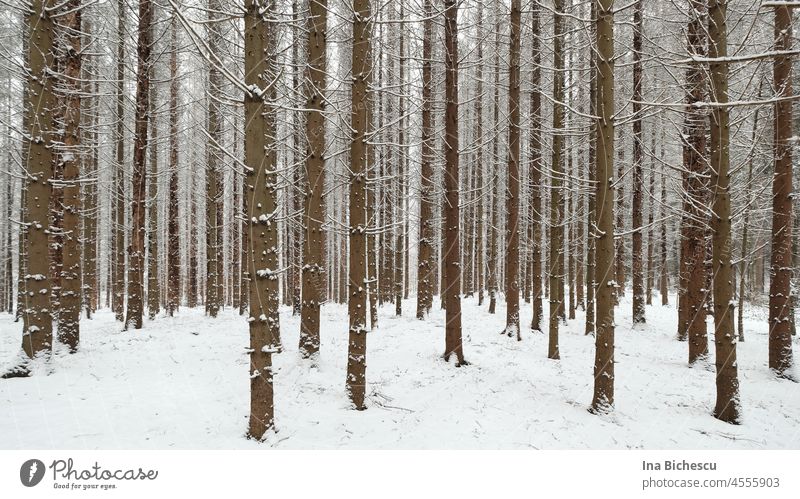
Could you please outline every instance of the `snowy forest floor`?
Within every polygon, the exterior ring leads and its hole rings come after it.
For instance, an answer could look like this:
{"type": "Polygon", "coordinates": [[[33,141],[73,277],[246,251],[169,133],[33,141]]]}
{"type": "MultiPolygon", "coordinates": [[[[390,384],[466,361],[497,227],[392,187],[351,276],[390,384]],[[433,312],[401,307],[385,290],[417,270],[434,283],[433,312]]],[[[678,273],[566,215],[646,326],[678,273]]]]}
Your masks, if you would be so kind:
{"type": "MultiPolygon", "coordinates": [[[[298,354],[299,319],[286,306],[280,310],[285,352],[275,356],[275,398],[277,433],[269,436],[268,444],[278,448],[639,448],[658,449],[687,448],[800,448],[800,384],[772,377],[767,368],[766,308],[747,309],[746,340],[738,349],[743,425],[722,424],[710,415],[714,402],[713,340],[708,341],[712,356],[708,364],[687,368],[687,343],[675,341],[677,313],[673,305],[647,307],[647,325],[632,329],[629,294],[617,309],[616,358],[616,410],[607,416],[594,416],[587,411],[592,395],[593,337],[584,336],[583,312],[560,331],[561,361],[547,360],[547,336],[523,327],[523,342],[499,334],[505,322],[505,305],[500,299],[495,316],[473,298],[463,300],[465,355],[471,365],[459,368],[443,361],[444,315],[436,299],[431,317],[424,321],[414,319],[415,299],[404,301],[404,317],[395,318],[393,305],[380,309],[379,328],[368,335],[367,376],[368,411],[352,411],[344,390],[348,325],[346,306],[324,305],[321,353],[317,361],[302,360],[298,354]]],[[[110,311],[102,309],[93,320],[82,320],[80,352],[69,356],[60,346],[48,366],[39,365],[31,378],[0,380],[0,449],[60,448],[88,449],[139,448],[258,448],[264,445],[244,439],[249,408],[248,331],[245,320],[232,310],[224,310],[216,320],[204,317],[202,309],[182,309],[175,318],[160,316],[140,330],[123,332],[110,311]]],[[[4,313],[0,317],[0,365],[12,362],[19,350],[21,325],[4,313]]],[[[530,305],[522,304],[522,325],[530,325],[530,305]]]]}

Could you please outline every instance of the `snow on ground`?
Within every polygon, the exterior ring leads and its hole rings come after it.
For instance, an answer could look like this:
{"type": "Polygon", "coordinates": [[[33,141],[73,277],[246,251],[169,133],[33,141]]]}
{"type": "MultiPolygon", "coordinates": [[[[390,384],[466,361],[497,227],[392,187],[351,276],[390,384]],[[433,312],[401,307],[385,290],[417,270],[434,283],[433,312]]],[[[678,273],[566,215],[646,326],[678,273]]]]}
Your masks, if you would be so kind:
{"type": "MultiPolygon", "coordinates": [[[[280,312],[285,352],[276,356],[275,395],[277,431],[265,445],[244,439],[249,407],[249,384],[247,358],[248,333],[245,320],[229,309],[216,319],[204,318],[202,309],[184,309],[174,318],[160,316],[140,330],[124,332],[108,310],[100,311],[93,320],[83,320],[80,351],[72,356],[59,349],[47,368],[39,368],[32,378],[0,380],[0,449],[59,448],[262,448],[270,445],[279,448],[711,448],[800,448],[800,384],[774,378],[767,370],[766,310],[749,309],[745,341],[738,349],[744,424],[735,426],[719,422],[710,415],[714,402],[713,341],[711,363],[689,369],[686,364],[688,343],[675,341],[676,313],[675,307],[648,306],[646,325],[632,330],[628,297],[618,309],[616,343],[616,411],[601,417],[586,411],[592,395],[593,338],[583,335],[583,313],[561,330],[561,361],[547,360],[547,336],[523,327],[523,342],[499,334],[506,318],[503,302],[492,316],[472,298],[463,300],[465,353],[470,366],[458,368],[442,361],[444,315],[437,305],[427,321],[413,319],[414,300],[403,302],[405,317],[395,318],[393,305],[381,308],[379,329],[368,335],[368,411],[351,410],[344,389],[346,361],[347,317],[346,306],[324,305],[321,355],[315,363],[300,358],[297,351],[299,321],[287,307],[280,312]]],[[[0,316],[0,365],[11,362],[19,350],[21,326],[6,314],[0,316]]],[[[530,326],[530,305],[523,304],[522,326],[530,326]]]]}

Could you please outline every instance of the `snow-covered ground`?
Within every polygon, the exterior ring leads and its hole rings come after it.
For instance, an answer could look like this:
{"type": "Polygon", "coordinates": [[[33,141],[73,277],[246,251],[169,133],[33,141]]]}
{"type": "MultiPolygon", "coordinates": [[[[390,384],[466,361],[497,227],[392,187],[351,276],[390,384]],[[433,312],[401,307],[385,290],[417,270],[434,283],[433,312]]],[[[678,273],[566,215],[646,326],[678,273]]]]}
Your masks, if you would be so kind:
{"type": "MultiPolygon", "coordinates": [[[[277,431],[265,445],[244,439],[250,398],[247,359],[248,332],[244,318],[227,309],[216,319],[204,318],[202,309],[184,309],[174,318],[160,316],[140,330],[123,332],[108,310],[100,311],[93,320],[83,320],[80,352],[70,355],[59,349],[47,368],[40,367],[31,378],[0,380],[0,449],[59,448],[256,448],[270,445],[279,448],[711,448],[800,448],[800,384],[773,378],[767,370],[766,310],[748,309],[747,340],[738,349],[744,424],[735,426],[719,422],[710,415],[714,402],[713,341],[711,363],[689,369],[686,364],[688,343],[675,341],[676,308],[648,306],[646,326],[632,330],[628,298],[618,308],[616,343],[616,409],[611,415],[595,416],[586,411],[592,395],[593,338],[583,335],[583,313],[561,330],[561,361],[547,360],[547,336],[524,329],[522,343],[499,334],[506,316],[502,300],[493,316],[471,299],[463,300],[465,353],[470,366],[458,368],[442,361],[444,315],[437,305],[427,321],[413,319],[414,300],[404,302],[405,317],[394,318],[394,306],[381,309],[379,329],[368,335],[368,411],[352,411],[344,391],[347,327],[346,306],[324,305],[321,353],[316,363],[299,358],[297,350],[299,320],[287,307],[280,313],[285,352],[276,356],[275,395],[277,431]]],[[[0,316],[0,365],[10,362],[19,350],[21,326],[6,314],[0,316]]],[[[522,324],[530,325],[530,305],[523,305],[522,324]]]]}

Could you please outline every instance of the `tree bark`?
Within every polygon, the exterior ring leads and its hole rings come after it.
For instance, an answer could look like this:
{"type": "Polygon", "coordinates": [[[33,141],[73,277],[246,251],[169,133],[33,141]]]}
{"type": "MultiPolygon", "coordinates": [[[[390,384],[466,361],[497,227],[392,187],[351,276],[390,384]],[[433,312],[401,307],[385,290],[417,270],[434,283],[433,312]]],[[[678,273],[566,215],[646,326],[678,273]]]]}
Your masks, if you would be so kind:
{"type": "MultiPolygon", "coordinates": [[[[27,122],[28,128],[23,138],[23,150],[27,150],[25,211],[27,267],[24,284],[26,293],[22,305],[23,322],[22,349],[28,359],[49,357],[52,347],[52,324],[48,254],[48,224],[50,197],[50,179],[52,172],[53,113],[56,103],[51,74],[54,62],[53,46],[54,24],[51,14],[54,4],[54,0],[32,0],[26,18],[26,27],[30,34],[27,58],[29,71],[26,90],[29,100],[27,122]]],[[[29,375],[27,359],[21,365],[14,366],[3,374],[4,378],[29,375]]]]}
{"type": "Polygon", "coordinates": [[[303,249],[300,349],[302,355],[306,357],[312,356],[319,351],[320,337],[320,306],[322,299],[325,268],[322,251],[325,244],[325,237],[321,227],[325,216],[323,193],[325,186],[325,133],[324,96],[326,85],[326,52],[327,0],[310,0],[309,6],[310,10],[307,20],[307,48],[308,58],[304,86],[306,94],[306,107],[308,111],[305,126],[306,130],[305,179],[305,239],[303,249]]]}
{"type": "Polygon", "coordinates": [[[614,335],[615,331],[614,318],[614,227],[614,42],[614,23],[613,0],[598,0],[596,21],[597,65],[597,117],[595,127],[597,142],[597,164],[595,189],[596,201],[596,229],[595,234],[597,285],[597,309],[596,350],[594,366],[594,391],[591,410],[596,413],[610,412],[614,404],[614,335]]]}
{"type": "Polygon", "coordinates": [[[509,337],[516,335],[517,340],[521,341],[519,311],[519,186],[520,170],[519,166],[520,154],[520,109],[519,105],[520,87],[520,42],[521,0],[511,0],[511,26],[509,96],[509,135],[508,180],[506,198],[507,221],[506,230],[506,298],[507,308],[505,332],[509,337]]]}
{"type": "Polygon", "coordinates": [[[431,101],[432,95],[432,73],[431,66],[433,26],[432,28],[433,7],[431,0],[424,0],[424,31],[422,43],[422,81],[421,126],[420,191],[419,195],[420,203],[417,283],[418,288],[416,317],[421,320],[429,313],[432,306],[433,288],[433,281],[436,277],[432,248],[434,233],[433,202],[435,195],[433,191],[432,142],[431,101]]]}
{"type": "Polygon", "coordinates": [[[643,219],[643,185],[644,181],[643,166],[643,154],[642,111],[641,107],[642,95],[642,70],[643,0],[637,0],[634,7],[633,66],[633,173],[632,225],[633,229],[632,240],[632,284],[633,288],[632,307],[632,319],[634,324],[646,323],[645,310],[645,299],[642,227],[643,219]]]}
{"type": "Polygon", "coordinates": [[[348,301],[349,323],[348,354],[346,386],[349,398],[357,410],[365,410],[367,311],[366,276],[366,161],[368,156],[367,133],[369,122],[369,89],[372,71],[371,8],[369,0],[353,0],[352,7],[354,12],[352,54],[351,121],[352,136],[350,144],[349,215],[349,258],[348,301]]]}
{"type": "Polygon", "coordinates": [[[138,59],[136,97],[134,150],[132,180],[133,192],[130,206],[132,221],[132,226],[129,250],[128,287],[128,307],[125,322],[125,328],[141,329],[143,325],[144,287],[143,283],[144,271],[145,214],[146,170],[145,158],[148,141],[148,122],[150,70],[152,10],[150,0],[139,0],[139,20],[137,50],[138,59]]]}
{"type": "Polygon", "coordinates": [[[247,266],[251,281],[249,287],[250,379],[251,385],[249,437],[260,441],[274,426],[272,354],[278,351],[277,339],[279,335],[277,255],[278,238],[276,221],[277,207],[276,199],[277,177],[275,172],[273,135],[268,134],[275,111],[270,97],[274,94],[274,43],[270,38],[273,32],[268,23],[273,22],[273,4],[263,0],[245,0],[244,29],[244,63],[245,83],[249,89],[244,94],[245,112],[245,128],[244,141],[247,182],[245,196],[249,198],[247,215],[248,227],[247,266]]]}
{"type": "MultiPolygon", "coordinates": [[[[772,216],[769,301],[769,368],[779,376],[789,376],[792,366],[792,328],[791,283],[793,271],[792,252],[792,195],[792,100],[783,100],[774,103],[774,173],[772,187],[772,216]]],[[[791,51],[792,24],[791,9],[787,6],[775,7],[774,34],[776,51],[791,51]]],[[[792,97],[792,60],[790,55],[779,55],[774,58],[773,76],[777,97],[792,97]]]]}
{"type": "Polygon", "coordinates": [[[446,242],[444,259],[446,266],[446,285],[442,292],[446,302],[445,343],[444,359],[448,362],[451,355],[456,355],[456,366],[465,365],[462,341],[461,306],[460,295],[461,281],[459,237],[460,233],[459,214],[459,146],[458,123],[458,54],[457,5],[456,0],[445,0],[444,8],[445,50],[445,134],[444,138],[445,160],[444,185],[446,200],[446,242]]]}
{"type": "Polygon", "coordinates": [[[531,12],[533,36],[531,41],[532,51],[532,90],[530,98],[530,109],[531,123],[529,141],[529,147],[531,160],[532,208],[532,271],[531,284],[532,317],[531,328],[535,331],[542,331],[543,312],[542,301],[543,293],[542,284],[543,220],[544,215],[542,187],[543,170],[541,128],[542,130],[541,87],[541,40],[540,23],[541,9],[538,3],[533,3],[531,12]]]}
{"type": "MultiPolygon", "coordinates": [[[[178,106],[179,84],[177,50],[177,36],[178,24],[177,16],[173,15],[170,25],[170,83],[169,126],[169,184],[168,217],[167,266],[167,311],[171,317],[178,311],[181,296],[180,243],[178,217],[178,106]]],[[[247,197],[243,193],[243,198],[247,197]]]]}
{"type": "Polygon", "coordinates": [[[737,367],[733,296],[734,276],[731,260],[731,215],[729,185],[730,181],[729,164],[729,133],[728,86],[728,63],[724,60],[727,56],[726,0],[709,0],[709,47],[711,83],[711,101],[719,105],[712,107],[711,122],[711,163],[713,194],[712,218],[713,246],[713,292],[715,332],[715,353],[717,397],[714,413],[715,417],[723,421],[738,424],[740,416],[739,385],[737,367]]]}
{"type": "Polygon", "coordinates": [[[560,102],[564,101],[564,82],[563,23],[564,5],[563,0],[554,0],[554,23],[553,54],[554,59],[553,108],[553,127],[550,222],[549,269],[549,330],[548,359],[560,359],[559,344],[559,321],[563,308],[563,270],[564,236],[563,230],[564,216],[564,205],[563,184],[564,176],[562,152],[563,146],[564,109],[560,102]]]}

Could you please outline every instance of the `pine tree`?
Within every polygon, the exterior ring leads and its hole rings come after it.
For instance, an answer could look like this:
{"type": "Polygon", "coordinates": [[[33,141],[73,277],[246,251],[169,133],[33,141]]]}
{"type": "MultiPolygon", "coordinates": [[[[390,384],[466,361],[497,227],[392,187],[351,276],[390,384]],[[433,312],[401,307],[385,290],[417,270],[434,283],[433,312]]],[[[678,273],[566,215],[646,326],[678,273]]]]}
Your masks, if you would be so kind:
{"type": "Polygon", "coordinates": [[[597,156],[595,192],[595,211],[596,228],[593,232],[596,251],[597,300],[596,349],[594,368],[594,391],[591,410],[596,413],[605,413],[613,408],[615,375],[614,366],[614,300],[615,293],[613,281],[614,270],[614,126],[614,21],[613,0],[598,0],[596,21],[597,71],[597,117],[595,125],[597,156]]]}
{"type": "Polygon", "coordinates": [[[644,182],[643,163],[642,101],[642,49],[643,27],[643,0],[637,0],[634,7],[633,66],[633,103],[632,107],[634,116],[633,127],[633,178],[632,182],[633,196],[631,208],[633,233],[632,238],[632,283],[633,287],[632,308],[633,324],[645,323],[645,298],[642,225],[643,221],[643,186],[644,182]]]}
{"type": "Polygon", "coordinates": [[[517,340],[521,340],[519,312],[519,207],[520,196],[519,192],[520,166],[520,108],[519,104],[520,90],[520,40],[521,4],[520,0],[511,0],[511,30],[509,94],[509,114],[510,118],[509,129],[508,186],[506,197],[506,210],[508,218],[506,228],[506,295],[507,309],[505,333],[509,336],[516,335],[517,340]]]}
{"type": "Polygon", "coordinates": [[[48,253],[48,222],[50,199],[50,183],[53,161],[52,147],[54,132],[52,127],[56,98],[53,88],[52,72],[54,63],[53,49],[55,28],[52,14],[55,4],[53,0],[32,0],[26,19],[26,30],[31,34],[28,49],[27,95],[29,99],[27,122],[28,128],[24,137],[23,149],[27,149],[25,212],[27,271],[24,284],[26,292],[23,302],[23,323],[22,346],[26,359],[3,374],[4,378],[30,375],[27,360],[49,356],[52,348],[52,314],[50,306],[50,287],[48,253]]]}
{"type": "Polygon", "coordinates": [[[247,184],[245,193],[248,208],[247,215],[249,238],[246,252],[249,282],[250,381],[251,387],[249,429],[248,434],[251,439],[262,440],[266,432],[274,428],[272,353],[278,352],[279,322],[278,309],[277,240],[277,224],[275,218],[277,211],[276,195],[277,181],[273,153],[275,146],[269,133],[275,111],[273,107],[275,42],[271,39],[274,4],[260,0],[245,0],[244,53],[244,72],[247,89],[244,96],[245,110],[245,126],[244,143],[247,184]]]}
{"type": "Polygon", "coordinates": [[[460,233],[459,206],[459,146],[458,123],[458,33],[457,24],[458,6],[455,0],[445,0],[444,9],[445,55],[445,125],[444,148],[445,156],[444,189],[446,201],[445,217],[446,243],[444,250],[446,269],[446,286],[441,290],[446,304],[445,337],[444,361],[448,361],[452,354],[456,356],[456,366],[466,365],[463,351],[460,296],[461,282],[459,237],[460,233]]]}
{"type": "Polygon", "coordinates": [[[713,283],[715,360],[717,373],[717,397],[714,412],[715,417],[728,423],[738,423],[740,416],[739,388],[733,303],[734,275],[731,260],[731,218],[729,156],[730,140],[728,96],[727,27],[726,20],[727,0],[709,0],[709,46],[711,93],[711,102],[717,104],[712,109],[711,118],[710,149],[713,193],[712,218],[711,222],[713,237],[713,283]]]}
{"type": "MultiPolygon", "coordinates": [[[[774,173],[772,187],[772,214],[769,307],[769,368],[779,376],[788,376],[792,366],[792,321],[793,310],[791,302],[791,283],[793,271],[792,252],[792,198],[793,194],[792,187],[792,101],[787,99],[793,95],[792,82],[792,61],[790,55],[775,55],[773,70],[774,87],[778,96],[788,98],[774,103],[774,173]]],[[[789,6],[779,5],[774,8],[774,22],[775,50],[789,52],[791,48],[792,32],[792,18],[789,6]]],[[[724,13],[725,3],[721,5],[724,13]]]]}
{"type": "Polygon", "coordinates": [[[302,301],[300,339],[300,351],[305,356],[313,355],[319,351],[320,337],[320,305],[322,301],[325,266],[322,251],[325,241],[322,225],[324,217],[324,204],[323,193],[325,186],[325,122],[326,52],[327,0],[310,0],[309,6],[310,10],[307,22],[307,41],[308,61],[304,84],[308,113],[306,122],[305,189],[305,205],[304,222],[306,234],[303,249],[302,284],[302,301]]]}
{"type": "Polygon", "coordinates": [[[432,147],[431,99],[432,89],[431,53],[432,39],[433,8],[431,0],[424,0],[424,30],[422,44],[422,78],[421,127],[420,190],[419,195],[420,211],[419,220],[418,263],[417,280],[418,284],[416,317],[421,320],[429,313],[432,306],[433,288],[433,280],[436,279],[432,246],[434,231],[432,206],[434,197],[433,188],[432,147]]]}

